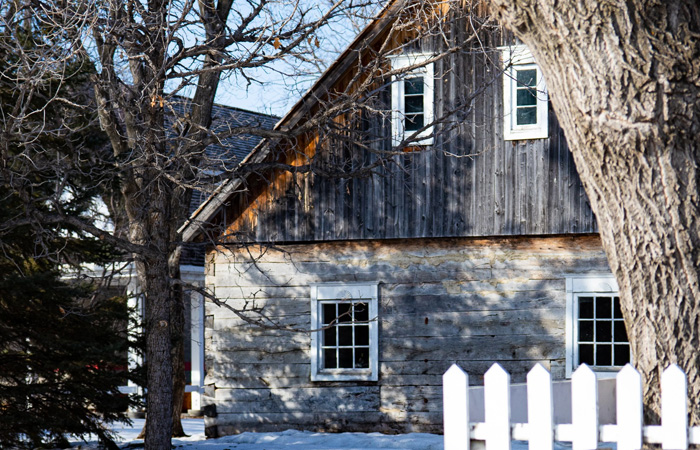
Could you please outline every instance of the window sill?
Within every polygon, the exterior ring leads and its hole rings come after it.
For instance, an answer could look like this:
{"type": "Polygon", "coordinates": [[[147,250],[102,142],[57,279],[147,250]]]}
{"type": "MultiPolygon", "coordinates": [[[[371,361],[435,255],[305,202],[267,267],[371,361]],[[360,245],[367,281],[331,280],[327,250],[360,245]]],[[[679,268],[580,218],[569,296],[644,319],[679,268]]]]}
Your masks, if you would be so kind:
{"type": "Polygon", "coordinates": [[[506,130],[504,137],[505,141],[529,140],[540,139],[547,139],[549,136],[547,130],[543,130],[540,126],[535,130],[506,130]]]}
{"type": "Polygon", "coordinates": [[[372,373],[371,370],[365,370],[352,373],[344,372],[338,373],[324,372],[313,374],[311,376],[311,381],[377,381],[378,377],[376,373],[372,373]]]}

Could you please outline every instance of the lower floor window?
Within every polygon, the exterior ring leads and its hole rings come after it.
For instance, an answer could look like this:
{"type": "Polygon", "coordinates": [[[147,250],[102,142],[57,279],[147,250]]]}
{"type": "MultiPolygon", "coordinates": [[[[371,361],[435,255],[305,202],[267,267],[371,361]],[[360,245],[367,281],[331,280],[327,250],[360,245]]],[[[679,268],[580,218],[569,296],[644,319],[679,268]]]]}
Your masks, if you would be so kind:
{"type": "Polygon", "coordinates": [[[630,347],[624,321],[621,310],[617,284],[613,276],[594,276],[590,277],[574,277],[567,279],[567,315],[566,319],[567,377],[580,365],[585,363],[598,372],[615,372],[630,361],[630,347]]]}
{"type": "Polygon", "coordinates": [[[362,301],[347,302],[343,301],[321,301],[322,324],[323,331],[321,336],[322,360],[322,369],[369,369],[370,349],[370,342],[369,303],[362,301]]]}
{"type": "Polygon", "coordinates": [[[311,286],[312,344],[311,354],[312,360],[312,380],[318,381],[331,380],[376,380],[378,367],[377,284],[330,283],[311,286]]]}
{"type": "Polygon", "coordinates": [[[630,351],[626,329],[620,306],[620,301],[618,295],[589,295],[577,295],[578,316],[577,321],[577,334],[578,338],[577,349],[579,364],[585,363],[591,366],[604,367],[621,367],[630,361],[630,351]]]}

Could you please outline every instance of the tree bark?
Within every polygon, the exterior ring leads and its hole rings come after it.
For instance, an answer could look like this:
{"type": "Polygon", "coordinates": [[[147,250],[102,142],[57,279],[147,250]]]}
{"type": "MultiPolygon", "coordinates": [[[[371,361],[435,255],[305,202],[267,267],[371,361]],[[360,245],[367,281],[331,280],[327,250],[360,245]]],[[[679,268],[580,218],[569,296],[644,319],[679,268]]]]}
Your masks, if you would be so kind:
{"type": "Polygon", "coordinates": [[[136,264],[141,280],[141,285],[146,287],[146,316],[145,320],[147,381],[148,390],[146,398],[147,416],[144,441],[146,449],[165,449],[170,448],[170,439],[172,427],[172,379],[170,319],[170,292],[167,274],[167,258],[160,260],[147,260],[136,264]]]}
{"type": "MultiPolygon", "coordinates": [[[[186,436],[181,420],[181,413],[183,405],[186,384],[184,346],[187,340],[183,332],[185,328],[184,295],[181,284],[175,282],[169,287],[172,293],[169,303],[170,314],[169,329],[171,345],[170,346],[172,374],[172,414],[171,437],[182,437],[186,436]]],[[[180,262],[181,248],[179,247],[169,255],[169,277],[174,280],[180,280],[180,262]]],[[[144,440],[147,434],[149,418],[147,417],[143,428],[137,437],[144,440]]],[[[187,199],[190,195],[182,195],[187,199]]]]}
{"type": "Polygon", "coordinates": [[[626,2],[531,0],[495,0],[494,12],[531,50],[545,75],[552,103],[563,128],[597,220],[610,265],[619,283],[621,301],[634,361],[644,380],[644,396],[649,424],[658,422],[660,374],[670,363],[677,363],[688,375],[692,425],[700,425],[700,369],[697,349],[700,342],[700,226],[699,176],[700,144],[700,4],[696,0],[678,1],[631,0],[626,2]]]}

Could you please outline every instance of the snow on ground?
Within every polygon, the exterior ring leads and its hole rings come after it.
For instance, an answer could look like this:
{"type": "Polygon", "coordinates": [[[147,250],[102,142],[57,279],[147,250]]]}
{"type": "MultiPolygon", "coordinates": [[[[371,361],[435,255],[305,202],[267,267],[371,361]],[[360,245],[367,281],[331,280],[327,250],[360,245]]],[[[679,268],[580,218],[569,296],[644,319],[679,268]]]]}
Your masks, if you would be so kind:
{"type": "MultiPolygon", "coordinates": [[[[173,447],[178,450],[380,450],[384,449],[405,450],[443,450],[442,435],[418,433],[398,435],[386,435],[379,433],[321,433],[291,430],[272,433],[247,433],[206,440],[204,434],[204,424],[202,419],[183,419],[183,426],[189,437],[172,440],[173,447]]],[[[134,419],[132,425],[116,424],[112,427],[119,437],[117,443],[124,449],[133,448],[142,446],[143,441],[136,438],[143,426],[144,419],[134,419]]],[[[97,448],[97,443],[93,441],[87,443],[76,441],[73,448],[84,450],[97,448]]]]}
{"type": "MultiPolygon", "coordinates": [[[[214,439],[205,440],[203,419],[183,419],[183,426],[189,437],[178,439],[173,439],[172,443],[175,450],[382,450],[386,449],[401,450],[443,450],[443,439],[441,435],[418,433],[395,435],[386,435],[379,433],[324,433],[290,430],[273,433],[246,433],[214,439]]],[[[143,419],[134,419],[132,425],[115,424],[113,429],[119,437],[118,444],[123,449],[143,448],[143,441],[136,438],[143,426],[143,419]]],[[[93,441],[88,442],[76,441],[72,443],[74,449],[88,450],[97,449],[97,443],[93,441]]],[[[512,450],[528,450],[527,442],[513,442],[512,450]]],[[[571,445],[556,443],[555,450],[569,450],[571,445]]]]}

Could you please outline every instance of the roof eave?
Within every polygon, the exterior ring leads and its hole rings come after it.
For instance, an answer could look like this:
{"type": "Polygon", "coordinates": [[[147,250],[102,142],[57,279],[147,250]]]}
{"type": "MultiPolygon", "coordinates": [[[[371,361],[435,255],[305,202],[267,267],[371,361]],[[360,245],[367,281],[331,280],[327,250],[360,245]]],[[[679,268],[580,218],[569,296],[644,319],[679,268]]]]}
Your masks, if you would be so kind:
{"type": "MultiPolygon", "coordinates": [[[[395,15],[390,13],[400,8],[405,0],[390,0],[371,23],[367,25],[344,51],[322,74],[289,111],[274,125],[273,130],[291,129],[303,118],[305,114],[315,106],[318,98],[315,94],[324,92],[337,81],[357,57],[357,49],[375,40],[386,27],[395,20],[395,15]]],[[[245,179],[247,175],[224,181],[212,194],[190,217],[177,232],[182,232],[183,242],[188,242],[195,238],[202,229],[202,225],[208,222],[228,198],[245,179]]],[[[258,162],[262,161],[268,154],[272,146],[270,139],[263,139],[238,166],[242,166],[254,159],[258,162]]],[[[272,144],[276,144],[278,139],[273,139],[272,144]]]]}

